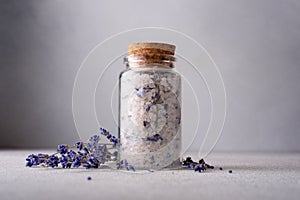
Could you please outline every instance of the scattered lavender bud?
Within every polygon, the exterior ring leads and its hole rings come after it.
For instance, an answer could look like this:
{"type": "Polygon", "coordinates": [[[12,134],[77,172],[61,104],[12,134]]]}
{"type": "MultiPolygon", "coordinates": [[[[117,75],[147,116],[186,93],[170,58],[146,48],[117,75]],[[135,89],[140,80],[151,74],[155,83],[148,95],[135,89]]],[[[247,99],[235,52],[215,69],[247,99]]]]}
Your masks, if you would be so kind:
{"type": "Polygon", "coordinates": [[[128,165],[128,164],[127,160],[123,160],[123,163],[126,168],[128,165]]]}
{"type": "Polygon", "coordinates": [[[121,164],[122,163],[118,162],[116,164],[116,169],[120,169],[121,168],[121,164]]]}
{"type": "Polygon", "coordinates": [[[223,170],[223,168],[221,167],[218,169],[223,170]]]}
{"type": "Polygon", "coordinates": [[[93,179],[89,176],[88,175],[87,180],[91,180],[93,179]]]}
{"type": "Polygon", "coordinates": [[[208,169],[214,169],[214,166],[210,165],[206,163],[205,163],[204,159],[200,159],[198,163],[193,161],[191,158],[192,157],[186,157],[188,158],[184,159],[183,158],[182,165],[190,169],[192,169],[196,172],[200,172],[199,173],[206,171],[208,169]]]}
{"type": "Polygon", "coordinates": [[[194,171],[196,172],[199,171],[200,172],[201,167],[197,165],[197,166],[194,167],[194,171]]]}
{"type": "Polygon", "coordinates": [[[135,168],[133,166],[129,165],[125,167],[127,168],[126,169],[129,171],[135,171],[135,168]]]}
{"type": "Polygon", "coordinates": [[[230,170],[227,172],[231,173],[234,171],[230,170]]]}
{"type": "Polygon", "coordinates": [[[148,169],[146,170],[152,173],[155,171],[152,169],[148,169]]]}

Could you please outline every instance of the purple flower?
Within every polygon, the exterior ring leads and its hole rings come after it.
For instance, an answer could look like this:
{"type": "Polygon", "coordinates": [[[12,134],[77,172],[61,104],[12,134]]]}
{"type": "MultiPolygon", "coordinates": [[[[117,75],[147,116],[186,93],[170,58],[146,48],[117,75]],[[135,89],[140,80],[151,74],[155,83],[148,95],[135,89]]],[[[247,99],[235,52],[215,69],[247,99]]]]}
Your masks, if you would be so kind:
{"type": "Polygon", "coordinates": [[[58,145],[57,150],[58,153],[63,154],[67,153],[68,149],[68,145],[62,144],[60,145],[58,145]]]}
{"type": "Polygon", "coordinates": [[[79,158],[80,157],[76,157],[73,162],[73,167],[77,168],[81,166],[81,162],[79,158]]]}
{"type": "Polygon", "coordinates": [[[99,135],[95,135],[93,136],[88,140],[94,144],[97,144],[98,143],[100,139],[99,135]]]}
{"type": "Polygon", "coordinates": [[[129,171],[135,171],[135,168],[133,166],[129,165],[125,167],[127,168],[126,169],[129,171]]]}
{"type": "Polygon", "coordinates": [[[33,166],[37,166],[39,163],[38,156],[33,154],[30,154],[26,159],[27,163],[26,161],[26,166],[30,167],[33,166]]]}
{"type": "Polygon", "coordinates": [[[51,155],[47,160],[45,164],[48,166],[53,167],[51,168],[58,167],[59,159],[56,155],[51,155]]]}
{"type": "Polygon", "coordinates": [[[83,142],[78,141],[80,142],[75,143],[75,147],[79,149],[80,150],[82,150],[83,146],[83,142]]]}
{"type": "Polygon", "coordinates": [[[62,155],[62,156],[59,160],[63,168],[66,168],[68,164],[69,160],[68,156],[62,155]]]}
{"type": "Polygon", "coordinates": [[[120,169],[121,168],[121,164],[122,163],[118,162],[116,164],[116,169],[120,169]]]}
{"type": "Polygon", "coordinates": [[[72,161],[74,160],[77,154],[75,151],[71,150],[67,153],[68,158],[72,161]]]}
{"type": "Polygon", "coordinates": [[[98,168],[99,166],[99,161],[93,156],[91,156],[88,160],[91,167],[94,168],[98,168]]]}
{"type": "MultiPolygon", "coordinates": [[[[115,149],[117,144],[119,144],[119,139],[111,134],[105,128],[100,128],[100,134],[105,136],[108,141],[112,142],[113,147],[108,149],[107,144],[100,143],[100,135],[95,135],[89,138],[89,139],[86,143],[81,141],[77,142],[72,146],[69,146],[65,144],[58,145],[55,153],[51,155],[38,153],[37,155],[31,153],[26,159],[26,166],[30,167],[35,166],[56,167],[60,166],[63,168],[70,168],[72,167],[77,168],[81,166],[87,168],[99,168],[100,164],[104,164],[108,161],[116,161],[118,156],[118,151],[115,149]],[[77,148],[77,151],[72,150],[71,148],[77,148]],[[114,152],[110,151],[114,150],[114,152]]],[[[121,163],[127,170],[131,170],[135,171],[133,167],[128,165],[127,160],[121,163]]]]}
{"type": "Polygon", "coordinates": [[[117,145],[119,142],[118,138],[117,138],[109,133],[110,132],[105,129],[101,127],[100,130],[100,134],[104,135],[105,137],[115,145],[117,145]]]}

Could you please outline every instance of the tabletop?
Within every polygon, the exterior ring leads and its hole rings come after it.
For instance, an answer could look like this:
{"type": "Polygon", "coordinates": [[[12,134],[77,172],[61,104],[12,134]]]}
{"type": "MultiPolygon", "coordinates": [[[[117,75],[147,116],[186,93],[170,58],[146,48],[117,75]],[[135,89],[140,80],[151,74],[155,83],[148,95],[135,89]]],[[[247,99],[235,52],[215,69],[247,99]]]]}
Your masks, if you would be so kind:
{"type": "Polygon", "coordinates": [[[46,199],[104,199],[110,200],[120,199],[124,200],[145,199],[249,199],[293,199],[298,200],[300,195],[300,153],[231,153],[227,152],[219,153],[211,153],[204,161],[215,166],[215,169],[205,171],[204,173],[198,173],[191,170],[167,170],[151,172],[142,171],[132,172],[127,172],[108,169],[91,169],[87,170],[82,168],[77,169],[45,168],[31,168],[25,167],[25,158],[31,153],[44,152],[48,154],[49,150],[38,149],[30,150],[0,150],[0,199],[5,200],[12,199],[25,200],[37,199],[41,200],[46,199]],[[86,178],[91,176],[91,181],[86,178]],[[230,169],[233,173],[228,173],[230,169]],[[219,169],[221,166],[223,170],[219,169]]]}

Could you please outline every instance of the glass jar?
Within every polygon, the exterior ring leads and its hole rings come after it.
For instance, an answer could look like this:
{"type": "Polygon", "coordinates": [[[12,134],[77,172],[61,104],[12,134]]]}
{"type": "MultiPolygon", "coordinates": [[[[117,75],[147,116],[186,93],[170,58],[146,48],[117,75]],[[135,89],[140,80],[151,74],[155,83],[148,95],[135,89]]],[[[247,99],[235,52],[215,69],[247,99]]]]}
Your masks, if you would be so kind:
{"type": "Polygon", "coordinates": [[[174,66],[175,56],[174,58],[175,46],[163,43],[135,43],[128,46],[128,55],[123,59],[127,69],[120,73],[119,82],[119,135],[121,144],[120,149],[120,159],[125,159],[137,169],[151,169],[172,168],[180,166],[181,140],[181,77],[179,73],[175,71],[174,66]]]}

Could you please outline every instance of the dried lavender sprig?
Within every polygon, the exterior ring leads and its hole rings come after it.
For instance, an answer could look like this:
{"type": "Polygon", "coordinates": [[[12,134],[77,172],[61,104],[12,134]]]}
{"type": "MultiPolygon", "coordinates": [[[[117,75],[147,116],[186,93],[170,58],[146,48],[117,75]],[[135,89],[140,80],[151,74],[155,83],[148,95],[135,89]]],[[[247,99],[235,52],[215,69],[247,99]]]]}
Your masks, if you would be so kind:
{"type": "Polygon", "coordinates": [[[57,152],[51,155],[45,154],[37,154],[39,155],[32,154],[27,157],[26,160],[27,161],[26,166],[30,167],[35,166],[53,167],[51,168],[57,167],[60,165],[64,168],[69,168],[74,167],[76,168],[82,166],[86,168],[96,168],[99,166],[99,162],[97,158],[91,153],[89,151],[85,146],[83,149],[76,152],[71,149],[66,145],[59,145],[57,149],[57,152]]]}
{"type": "Polygon", "coordinates": [[[114,136],[110,134],[110,132],[105,129],[101,127],[100,130],[100,134],[104,135],[106,138],[114,144],[117,145],[119,142],[118,138],[117,138],[114,136]]]}
{"type": "Polygon", "coordinates": [[[86,168],[98,168],[100,164],[103,164],[108,161],[117,159],[117,152],[111,153],[108,150],[107,145],[111,145],[115,148],[119,143],[118,139],[110,134],[106,129],[100,128],[101,132],[100,133],[106,136],[106,137],[111,143],[100,143],[100,135],[95,135],[90,138],[86,143],[80,141],[75,143],[72,147],[65,144],[58,145],[55,153],[51,155],[45,154],[36,154],[38,155],[33,154],[29,155],[26,159],[26,166],[30,167],[35,166],[53,167],[57,167],[60,165],[64,168],[69,168],[74,167],[76,168],[82,166],[86,168]],[[77,152],[72,150],[72,148],[78,148],[77,152]]]}

